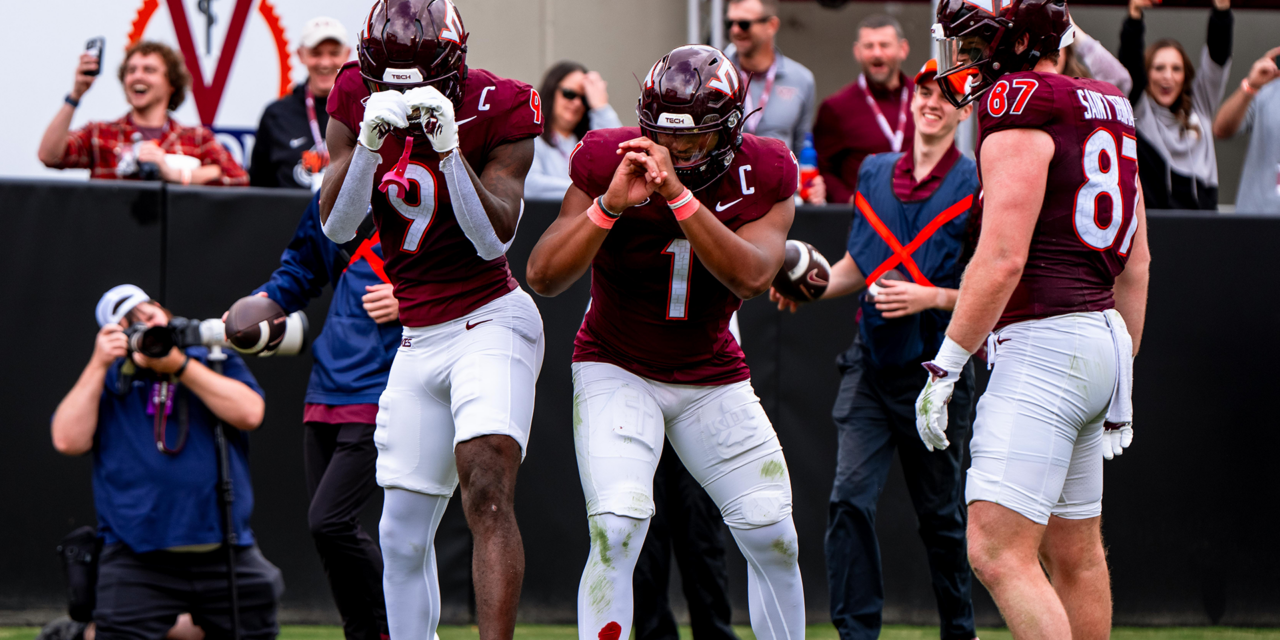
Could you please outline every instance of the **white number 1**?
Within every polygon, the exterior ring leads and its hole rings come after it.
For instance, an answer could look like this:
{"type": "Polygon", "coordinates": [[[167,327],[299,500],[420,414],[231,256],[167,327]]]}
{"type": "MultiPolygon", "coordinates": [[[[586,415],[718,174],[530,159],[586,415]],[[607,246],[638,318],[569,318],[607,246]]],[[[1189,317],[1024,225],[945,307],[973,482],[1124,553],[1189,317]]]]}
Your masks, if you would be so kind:
{"type": "Polygon", "coordinates": [[[667,320],[687,319],[688,315],[687,305],[690,285],[692,251],[688,239],[673,239],[664,250],[663,254],[672,255],[672,261],[667,310],[667,320]]]}

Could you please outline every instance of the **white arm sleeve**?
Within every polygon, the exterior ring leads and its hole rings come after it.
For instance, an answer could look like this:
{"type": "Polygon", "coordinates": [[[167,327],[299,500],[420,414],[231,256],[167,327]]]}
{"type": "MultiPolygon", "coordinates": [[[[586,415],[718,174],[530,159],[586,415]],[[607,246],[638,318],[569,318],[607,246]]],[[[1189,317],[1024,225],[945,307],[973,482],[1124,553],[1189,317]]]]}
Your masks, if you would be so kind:
{"type": "MultiPolygon", "coordinates": [[[[462,161],[460,152],[456,150],[440,162],[440,168],[443,172],[456,218],[464,233],[476,249],[479,256],[485,260],[492,260],[505,254],[514,241],[514,233],[510,242],[502,243],[496,233],[462,161]]],[[[521,199],[517,228],[524,209],[524,203],[521,199]]]]}
{"type": "Polygon", "coordinates": [[[368,213],[374,174],[380,162],[380,155],[357,143],[342,186],[327,220],[322,226],[325,235],[334,242],[341,243],[348,242],[354,238],[360,225],[368,213]]]}

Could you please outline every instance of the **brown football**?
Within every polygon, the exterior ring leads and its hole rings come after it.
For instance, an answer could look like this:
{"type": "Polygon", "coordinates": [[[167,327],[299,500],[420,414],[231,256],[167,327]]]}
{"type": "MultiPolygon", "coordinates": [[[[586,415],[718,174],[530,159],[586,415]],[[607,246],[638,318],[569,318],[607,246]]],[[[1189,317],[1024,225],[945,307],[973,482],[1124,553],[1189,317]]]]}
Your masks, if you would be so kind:
{"type": "Polygon", "coordinates": [[[786,240],[786,254],[783,265],[773,282],[773,287],[784,296],[794,301],[803,302],[814,300],[822,296],[828,285],[830,277],[830,266],[826,258],[811,245],[800,240],[786,240]]]}
{"type": "Polygon", "coordinates": [[[242,298],[234,303],[228,311],[225,326],[226,340],[238,351],[249,354],[255,354],[275,348],[284,337],[287,318],[282,308],[270,298],[253,295],[242,298]]]}

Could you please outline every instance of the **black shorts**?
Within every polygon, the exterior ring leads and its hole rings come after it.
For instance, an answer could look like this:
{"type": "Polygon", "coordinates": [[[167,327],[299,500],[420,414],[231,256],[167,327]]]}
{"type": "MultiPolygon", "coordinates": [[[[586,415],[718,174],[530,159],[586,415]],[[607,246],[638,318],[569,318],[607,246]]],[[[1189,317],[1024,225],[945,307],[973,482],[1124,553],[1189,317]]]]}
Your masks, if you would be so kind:
{"type": "MultiPolygon", "coordinates": [[[[96,608],[93,616],[99,640],[162,640],[180,613],[190,613],[195,624],[203,629],[208,640],[232,637],[226,556],[222,550],[201,553],[155,552],[136,554],[123,543],[105,546],[100,557],[96,608]]],[[[237,580],[242,638],[247,640],[275,638],[278,634],[277,605],[284,588],[281,572],[264,557],[256,546],[239,548],[237,554],[237,580]]]]}

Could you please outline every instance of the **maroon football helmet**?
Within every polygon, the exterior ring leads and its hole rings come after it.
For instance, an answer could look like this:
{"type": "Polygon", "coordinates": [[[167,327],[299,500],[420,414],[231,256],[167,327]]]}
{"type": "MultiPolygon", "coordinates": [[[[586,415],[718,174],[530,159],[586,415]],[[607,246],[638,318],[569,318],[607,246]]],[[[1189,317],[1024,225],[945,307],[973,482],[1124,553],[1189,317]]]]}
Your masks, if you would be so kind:
{"type": "Polygon", "coordinates": [[[1074,34],[1065,0],[940,0],[937,11],[937,22],[933,27],[933,37],[941,42],[940,73],[937,77],[943,95],[958,108],[970,103],[984,94],[1002,75],[1031,69],[1042,59],[1073,42],[1074,34]],[[1018,53],[1015,46],[1024,35],[1028,36],[1027,47],[1018,53]]]}
{"type": "Polygon", "coordinates": [[[741,131],[744,121],[743,104],[744,90],[740,85],[738,71],[721,51],[706,45],[688,45],[673,50],[654,65],[644,80],[637,110],[639,125],[646,136],[669,149],[681,184],[695,191],[708,186],[727,171],[742,140],[741,131]]]}
{"type": "Polygon", "coordinates": [[[361,74],[372,91],[391,89],[403,91],[414,87],[433,86],[458,106],[461,101],[466,74],[465,61],[468,37],[456,8],[450,0],[378,0],[371,10],[358,45],[358,55],[361,74]]]}

